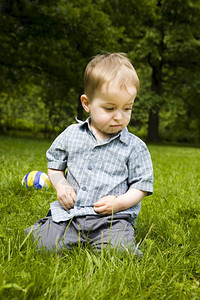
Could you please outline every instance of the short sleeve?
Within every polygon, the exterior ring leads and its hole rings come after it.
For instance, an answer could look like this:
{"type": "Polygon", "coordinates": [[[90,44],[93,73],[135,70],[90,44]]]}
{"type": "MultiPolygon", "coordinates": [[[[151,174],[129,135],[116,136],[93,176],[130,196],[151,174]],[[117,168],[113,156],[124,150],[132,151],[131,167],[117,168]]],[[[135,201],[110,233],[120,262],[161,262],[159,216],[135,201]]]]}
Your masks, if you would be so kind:
{"type": "Polygon", "coordinates": [[[129,158],[128,163],[128,169],[129,173],[128,180],[129,189],[131,188],[135,188],[144,191],[146,191],[148,195],[152,194],[153,192],[153,168],[150,154],[148,149],[145,144],[141,140],[140,143],[136,148],[135,146],[129,158]]]}
{"type": "Polygon", "coordinates": [[[46,153],[47,161],[47,167],[53,169],[61,170],[65,170],[67,167],[68,152],[67,147],[67,129],[61,133],[54,141],[46,153]]]}

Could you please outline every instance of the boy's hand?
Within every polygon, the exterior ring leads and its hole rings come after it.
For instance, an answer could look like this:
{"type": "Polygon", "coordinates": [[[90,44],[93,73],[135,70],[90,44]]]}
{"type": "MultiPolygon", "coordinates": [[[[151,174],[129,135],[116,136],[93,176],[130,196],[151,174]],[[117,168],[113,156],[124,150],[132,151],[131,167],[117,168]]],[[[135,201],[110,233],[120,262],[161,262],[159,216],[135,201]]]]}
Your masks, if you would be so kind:
{"type": "Polygon", "coordinates": [[[113,196],[106,196],[99,199],[94,205],[94,211],[100,214],[105,215],[109,215],[111,214],[120,211],[119,206],[117,202],[117,197],[112,195],[113,196]]]}
{"type": "Polygon", "coordinates": [[[74,205],[76,198],[76,193],[73,187],[69,184],[65,178],[65,172],[62,170],[50,169],[49,167],[48,172],[48,174],[49,178],[57,193],[57,198],[63,207],[63,208],[67,210],[68,210],[75,206],[74,205]]]}
{"type": "Polygon", "coordinates": [[[68,210],[75,206],[74,205],[76,198],[76,193],[73,187],[69,185],[70,186],[62,185],[62,184],[56,187],[57,194],[57,198],[61,204],[64,208],[66,210],[68,210]]]}

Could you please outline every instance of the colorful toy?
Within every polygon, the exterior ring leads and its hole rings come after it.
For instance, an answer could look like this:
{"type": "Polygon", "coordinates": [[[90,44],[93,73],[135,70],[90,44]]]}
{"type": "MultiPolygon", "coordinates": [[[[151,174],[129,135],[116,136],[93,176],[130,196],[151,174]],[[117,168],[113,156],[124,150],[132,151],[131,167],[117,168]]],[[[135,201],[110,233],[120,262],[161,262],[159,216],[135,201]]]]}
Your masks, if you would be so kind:
{"type": "Polygon", "coordinates": [[[26,188],[33,187],[36,189],[42,189],[42,187],[50,188],[50,182],[48,176],[44,172],[40,171],[31,171],[24,176],[22,180],[22,185],[26,184],[26,188]]]}

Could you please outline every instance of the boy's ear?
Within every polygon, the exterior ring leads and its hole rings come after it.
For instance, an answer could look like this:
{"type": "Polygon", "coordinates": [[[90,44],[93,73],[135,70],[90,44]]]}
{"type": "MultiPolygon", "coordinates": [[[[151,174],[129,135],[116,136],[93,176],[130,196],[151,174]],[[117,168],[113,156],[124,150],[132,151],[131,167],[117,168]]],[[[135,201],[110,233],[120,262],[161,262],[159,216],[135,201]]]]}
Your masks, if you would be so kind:
{"type": "Polygon", "coordinates": [[[89,113],[90,111],[90,106],[88,98],[84,93],[83,95],[80,96],[82,97],[80,97],[82,105],[86,112],[89,113]]]}

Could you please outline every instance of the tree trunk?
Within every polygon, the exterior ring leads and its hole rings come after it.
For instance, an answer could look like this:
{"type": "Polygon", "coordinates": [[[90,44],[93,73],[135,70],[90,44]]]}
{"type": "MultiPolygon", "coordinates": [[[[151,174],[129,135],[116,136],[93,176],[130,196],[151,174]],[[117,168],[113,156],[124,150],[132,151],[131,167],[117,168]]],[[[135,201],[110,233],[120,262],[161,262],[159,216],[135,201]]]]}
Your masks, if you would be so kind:
{"type": "MultiPolygon", "coordinates": [[[[151,90],[156,94],[161,97],[163,93],[162,79],[163,81],[162,75],[163,69],[162,71],[164,61],[163,60],[163,54],[165,46],[164,45],[165,32],[164,29],[162,21],[159,27],[160,39],[157,45],[157,49],[160,56],[156,56],[154,53],[150,52],[148,57],[149,65],[150,65],[152,69],[151,84],[151,90]]],[[[156,105],[156,102],[153,107],[150,108],[149,112],[148,131],[147,136],[147,140],[151,142],[158,142],[159,140],[159,112],[160,104],[156,105]]],[[[162,6],[162,2],[161,0],[157,0],[157,5],[160,10],[162,6]]]]}
{"type": "MultiPolygon", "coordinates": [[[[159,140],[159,107],[156,107],[156,105],[150,109],[149,112],[148,126],[147,141],[152,142],[158,142],[159,140]]],[[[160,62],[156,64],[155,62],[154,66],[151,62],[150,64],[152,68],[152,73],[151,90],[161,97],[162,93],[162,61],[160,61],[160,62]]]]}
{"type": "Polygon", "coordinates": [[[159,140],[159,111],[158,109],[155,113],[151,108],[149,112],[148,128],[147,141],[150,142],[158,142],[159,140]]]}

